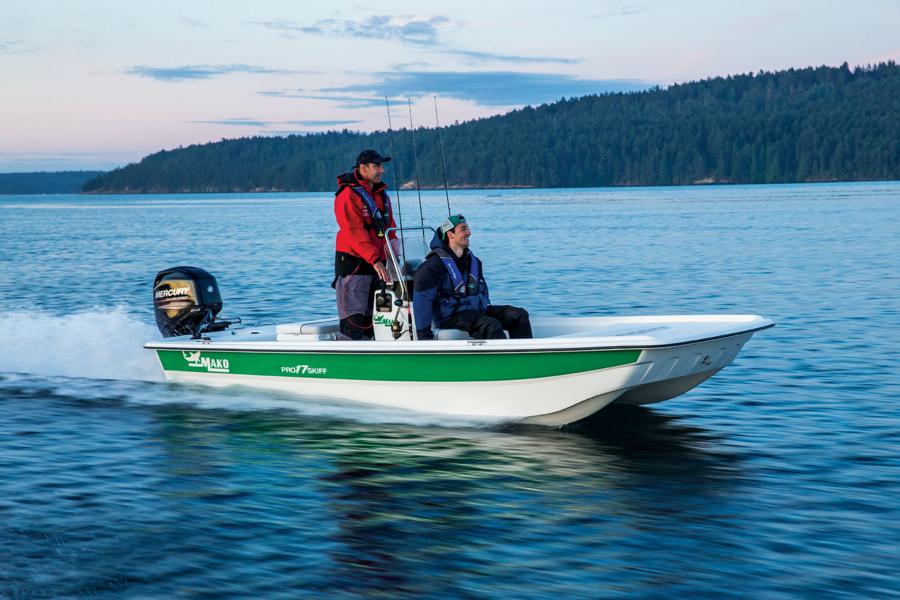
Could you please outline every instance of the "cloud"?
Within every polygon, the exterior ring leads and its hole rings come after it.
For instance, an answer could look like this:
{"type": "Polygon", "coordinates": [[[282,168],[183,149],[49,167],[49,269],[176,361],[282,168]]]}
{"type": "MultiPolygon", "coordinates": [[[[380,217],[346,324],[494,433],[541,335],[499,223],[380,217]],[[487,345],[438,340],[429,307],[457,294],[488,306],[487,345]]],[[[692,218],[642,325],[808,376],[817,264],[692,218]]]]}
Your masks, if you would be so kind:
{"type": "Polygon", "coordinates": [[[362,108],[367,108],[384,105],[384,97],[380,97],[365,95],[344,95],[312,93],[306,90],[279,90],[263,91],[257,92],[261,95],[272,97],[299,99],[321,100],[336,103],[339,107],[355,109],[362,108]]]}
{"type": "Polygon", "coordinates": [[[194,124],[205,124],[247,127],[265,128],[274,126],[289,125],[295,125],[305,127],[319,127],[340,126],[359,123],[359,120],[308,120],[286,121],[268,121],[242,117],[236,118],[205,120],[194,120],[188,122],[194,124]]]}
{"type": "Polygon", "coordinates": [[[332,19],[322,20],[310,25],[304,25],[291,21],[282,20],[259,22],[255,24],[288,34],[321,35],[331,37],[349,37],[395,41],[423,48],[431,48],[443,54],[455,55],[478,61],[496,61],[516,63],[547,63],[572,64],[580,61],[574,59],[540,56],[522,56],[478,51],[451,47],[444,44],[439,40],[439,28],[453,22],[443,14],[429,17],[376,15],[360,20],[340,20],[332,19]]]}
{"type": "Polygon", "coordinates": [[[304,25],[290,21],[280,20],[259,22],[255,24],[274,30],[290,34],[295,33],[314,35],[326,35],[330,37],[347,37],[394,40],[409,44],[424,45],[433,45],[437,43],[438,27],[451,22],[448,18],[442,15],[427,17],[375,15],[361,20],[346,20],[328,19],[318,21],[311,25],[304,25]]]}
{"type": "Polygon", "coordinates": [[[26,48],[24,44],[21,40],[10,40],[4,41],[0,40],[0,54],[16,54],[21,53],[26,51],[26,48]]]}
{"type": "Polygon", "coordinates": [[[360,120],[301,120],[299,121],[286,121],[285,124],[296,125],[307,127],[321,127],[342,126],[360,123],[360,120]]]}
{"type": "Polygon", "coordinates": [[[503,54],[457,49],[442,49],[440,54],[449,54],[461,56],[479,61],[495,61],[517,63],[546,63],[569,64],[576,64],[581,61],[577,59],[562,58],[558,57],[509,55],[503,54]]]}
{"type": "Polygon", "coordinates": [[[214,120],[197,120],[189,121],[189,123],[200,124],[228,125],[229,126],[256,127],[269,127],[273,122],[243,118],[230,118],[232,119],[214,120]]]}
{"type": "Polygon", "coordinates": [[[600,80],[580,79],[569,75],[549,73],[526,73],[503,71],[462,72],[416,72],[376,73],[374,82],[319,90],[325,94],[317,98],[337,100],[344,98],[354,98],[353,93],[378,97],[408,97],[434,95],[471,101],[484,105],[503,106],[532,105],[550,102],[561,98],[601,93],[637,91],[650,88],[654,84],[637,80],[600,80]],[[328,93],[342,94],[330,97],[328,93]]]}
{"type": "Polygon", "coordinates": [[[191,65],[175,67],[159,67],[135,66],[128,69],[124,73],[164,81],[174,81],[208,79],[220,76],[237,73],[258,74],[295,74],[299,71],[272,69],[250,65],[232,64],[230,65],[191,65]]]}

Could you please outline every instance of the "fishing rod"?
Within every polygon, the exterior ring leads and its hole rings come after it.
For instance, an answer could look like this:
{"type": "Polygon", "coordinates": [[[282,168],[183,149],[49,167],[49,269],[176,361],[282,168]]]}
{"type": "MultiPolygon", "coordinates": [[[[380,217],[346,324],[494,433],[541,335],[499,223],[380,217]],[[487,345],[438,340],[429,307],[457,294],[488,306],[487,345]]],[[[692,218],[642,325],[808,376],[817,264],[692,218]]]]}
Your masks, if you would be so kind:
{"type": "Polygon", "coordinates": [[[417,151],[415,137],[415,131],[412,114],[411,105],[411,99],[408,98],[408,106],[409,112],[410,128],[412,139],[412,144],[416,182],[416,188],[418,196],[419,209],[420,213],[420,224],[422,228],[423,243],[425,241],[424,218],[422,204],[420,181],[419,174],[417,156],[417,151]]]}
{"type": "Polygon", "coordinates": [[[433,96],[434,101],[436,125],[439,141],[443,174],[443,179],[448,212],[448,216],[451,216],[452,212],[450,206],[448,186],[446,168],[444,151],[438,114],[438,110],[436,96],[433,96]]]}
{"type": "Polygon", "coordinates": [[[412,145],[414,161],[414,165],[416,178],[416,187],[418,196],[420,215],[420,224],[424,227],[424,221],[421,198],[421,192],[418,167],[417,158],[417,151],[415,137],[415,129],[413,124],[413,120],[411,106],[411,99],[408,99],[408,104],[410,125],[410,129],[412,137],[412,145]]]}
{"type": "MultiPolygon", "coordinates": [[[[395,339],[403,334],[399,318],[404,299],[407,306],[406,315],[406,322],[411,339],[415,338],[413,332],[414,327],[411,304],[411,296],[408,291],[404,273],[406,266],[405,239],[403,229],[402,211],[400,204],[400,187],[397,174],[399,170],[399,165],[395,163],[392,174],[397,196],[398,214],[400,226],[399,235],[401,246],[401,261],[396,261],[398,284],[403,299],[396,303],[396,308],[392,322],[391,329],[395,339]]],[[[396,160],[396,156],[389,101],[385,98],[388,121],[388,128],[392,159],[396,160]]],[[[390,246],[389,236],[386,243],[390,246]]],[[[421,211],[421,200],[420,202],[420,213],[421,211]]]]}
{"type": "MultiPolygon", "coordinates": [[[[400,200],[400,188],[397,176],[399,170],[399,166],[396,162],[392,172],[392,177],[397,197],[397,204],[399,221],[401,233],[400,237],[401,247],[401,256],[405,264],[405,242],[402,233],[403,226],[402,211],[400,200]]],[[[394,146],[394,140],[389,102],[387,97],[384,97],[386,105],[388,124],[388,129],[391,151],[391,155],[396,161],[396,154],[394,146]]],[[[390,239],[388,238],[386,243],[390,244],[390,239]]],[[[398,277],[403,276],[399,272],[398,277]]],[[[420,202],[420,212],[421,210],[421,200],[420,202]]]]}

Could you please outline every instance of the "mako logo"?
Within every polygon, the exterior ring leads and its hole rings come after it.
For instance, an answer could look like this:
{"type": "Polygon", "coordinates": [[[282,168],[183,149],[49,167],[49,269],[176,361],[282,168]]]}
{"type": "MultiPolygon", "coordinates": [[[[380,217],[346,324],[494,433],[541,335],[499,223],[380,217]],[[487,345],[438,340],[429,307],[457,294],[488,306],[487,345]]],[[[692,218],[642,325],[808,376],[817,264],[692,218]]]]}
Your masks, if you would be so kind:
{"type": "Polygon", "coordinates": [[[374,318],[374,323],[377,325],[382,325],[391,326],[393,323],[393,318],[385,315],[380,314],[376,314],[374,318]]]}
{"type": "Polygon", "coordinates": [[[303,364],[304,365],[288,366],[281,367],[282,374],[305,375],[327,375],[328,369],[324,367],[314,367],[303,364]]]}
{"type": "Polygon", "coordinates": [[[188,366],[193,368],[204,369],[212,373],[230,373],[229,359],[217,359],[203,356],[201,351],[194,352],[182,351],[183,358],[187,361],[188,366]]]}

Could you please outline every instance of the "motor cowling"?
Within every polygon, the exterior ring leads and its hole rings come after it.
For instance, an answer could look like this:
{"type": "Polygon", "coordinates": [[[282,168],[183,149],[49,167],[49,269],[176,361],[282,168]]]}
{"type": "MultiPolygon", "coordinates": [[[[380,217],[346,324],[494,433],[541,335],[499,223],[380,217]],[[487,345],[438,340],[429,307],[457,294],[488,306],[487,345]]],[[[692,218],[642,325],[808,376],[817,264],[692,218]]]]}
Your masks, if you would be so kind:
{"type": "Polygon", "coordinates": [[[204,332],[219,329],[213,325],[223,305],[221,295],[215,277],[203,269],[187,266],[178,266],[160,271],[156,276],[153,287],[155,317],[159,329],[164,337],[170,337],[190,334],[197,337],[204,332]]]}

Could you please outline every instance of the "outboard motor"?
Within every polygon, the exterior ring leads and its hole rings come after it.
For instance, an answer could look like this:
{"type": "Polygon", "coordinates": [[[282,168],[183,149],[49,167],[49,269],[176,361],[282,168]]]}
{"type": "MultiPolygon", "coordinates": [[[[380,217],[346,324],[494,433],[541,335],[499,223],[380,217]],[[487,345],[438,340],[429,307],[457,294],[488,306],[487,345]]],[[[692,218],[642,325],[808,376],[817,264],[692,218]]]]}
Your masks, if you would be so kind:
{"type": "Polygon", "coordinates": [[[195,338],[199,338],[203,333],[225,329],[231,323],[227,321],[215,323],[216,317],[222,308],[223,304],[216,280],[211,274],[200,268],[185,266],[180,266],[160,271],[156,276],[153,287],[155,316],[158,327],[164,337],[170,337],[190,334],[195,338]]]}

